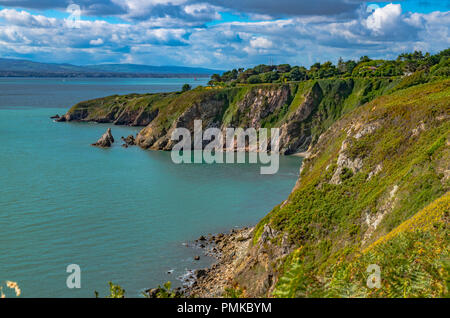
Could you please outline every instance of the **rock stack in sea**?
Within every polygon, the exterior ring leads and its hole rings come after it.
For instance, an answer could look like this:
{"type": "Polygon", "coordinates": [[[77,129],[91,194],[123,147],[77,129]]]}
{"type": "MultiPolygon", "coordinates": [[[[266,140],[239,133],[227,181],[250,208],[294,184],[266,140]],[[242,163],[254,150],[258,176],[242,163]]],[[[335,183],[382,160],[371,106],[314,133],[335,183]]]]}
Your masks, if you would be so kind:
{"type": "Polygon", "coordinates": [[[111,128],[108,128],[107,130],[96,143],[93,143],[92,146],[96,146],[105,148],[107,147],[111,147],[112,143],[114,143],[114,139],[111,132],[111,128]]]}

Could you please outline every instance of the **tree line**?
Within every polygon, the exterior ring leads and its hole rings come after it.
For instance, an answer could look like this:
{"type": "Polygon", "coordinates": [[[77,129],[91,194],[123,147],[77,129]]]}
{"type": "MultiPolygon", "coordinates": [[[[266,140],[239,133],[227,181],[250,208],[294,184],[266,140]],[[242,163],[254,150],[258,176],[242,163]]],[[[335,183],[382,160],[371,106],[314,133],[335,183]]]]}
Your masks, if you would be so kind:
{"type": "Polygon", "coordinates": [[[437,54],[433,55],[429,53],[424,54],[420,51],[416,51],[412,53],[404,53],[399,55],[396,60],[373,60],[367,56],[363,56],[358,60],[349,60],[345,61],[340,57],[336,66],[330,61],[323,63],[315,63],[308,69],[303,66],[292,66],[288,64],[272,65],[261,64],[249,69],[240,68],[227,71],[222,74],[213,74],[208,84],[214,86],[242,84],[275,83],[280,83],[296,81],[305,81],[311,79],[320,79],[338,77],[344,78],[349,77],[390,77],[410,75],[416,72],[420,71],[429,73],[434,76],[450,76],[450,49],[447,49],[437,54]]]}

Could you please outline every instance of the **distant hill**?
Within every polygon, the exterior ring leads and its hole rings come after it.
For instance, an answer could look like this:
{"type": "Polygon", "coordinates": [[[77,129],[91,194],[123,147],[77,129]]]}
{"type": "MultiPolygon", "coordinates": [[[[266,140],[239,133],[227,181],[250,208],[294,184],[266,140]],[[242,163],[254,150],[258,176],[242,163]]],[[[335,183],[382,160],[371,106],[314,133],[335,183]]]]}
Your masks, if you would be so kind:
{"type": "Polygon", "coordinates": [[[189,67],[179,66],[156,66],[133,64],[104,64],[80,66],[68,64],[43,63],[26,60],[0,58],[0,77],[23,77],[27,76],[36,77],[180,77],[187,76],[208,77],[215,73],[221,73],[224,71],[202,68],[189,67]]]}

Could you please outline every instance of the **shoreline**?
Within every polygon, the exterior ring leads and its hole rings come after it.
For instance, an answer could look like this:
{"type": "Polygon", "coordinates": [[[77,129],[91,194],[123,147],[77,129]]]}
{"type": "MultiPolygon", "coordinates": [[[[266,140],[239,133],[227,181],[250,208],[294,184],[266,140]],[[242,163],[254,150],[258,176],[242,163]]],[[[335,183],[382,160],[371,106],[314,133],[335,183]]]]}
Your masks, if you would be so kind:
{"type": "Polygon", "coordinates": [[[299,152],[288,155],[288,156],[299,157],[304,158],[308,158],[310,156],[310,152],[306,151],[307,152],[299,152]]]}
{"type": "Polygon", "coordinates": [[[217,298],[224,297],[225,289],[231,282],[236,265],[246,255],[253,233],[254,227],[242,227],[244,228],[234,229],[227,233],[221,233],[207,237],[201,236],[195,243],[203,245],[204,255],[213,257],[217,260],[208,267],[194,270],[191,270],[192,274],[190,277],[186,277],[184,283],[190,280],[190,284],[183,288],[183,297],[208,298],[217,298]]]}

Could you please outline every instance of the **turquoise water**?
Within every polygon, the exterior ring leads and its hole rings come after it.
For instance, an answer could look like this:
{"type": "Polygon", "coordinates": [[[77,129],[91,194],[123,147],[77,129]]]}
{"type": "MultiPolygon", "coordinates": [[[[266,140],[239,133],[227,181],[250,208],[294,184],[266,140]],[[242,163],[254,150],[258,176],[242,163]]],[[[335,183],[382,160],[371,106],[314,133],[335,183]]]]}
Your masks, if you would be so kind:
{"type": "Polygon", "coordinates": [[[136,78],[138,79],[107,78],[97,79],[85,78],[0,78],[0,107],[20,107],[24,106],[41,107],[57,107],[66,109],[79,101],[117,94],[165,92],[179,91],[184,83],[188,83],[193,87],[200,85],[205,85],[210,80],[206,78],[199,78],[196,80],[192,78],[170,78],[166,79],[156,78],[136,78]]]}
{"type": "Polygon", "coordinates": [[[24,297],[94,297],[94,290],[105,296],[108,281],[122,285],[130,296],[138,297],[142,290],[170,280],[176,285],[181,284],[177,278],[189,269],[207,266],[212,261],[204,256],[198,263],[192,257],[202,252],[183,246],[183,242],[194,240],[203,234],[214,233],[246,225],[253,225],[289,194],[297,179],[301,158],[281,157],[279,172],[275,175],[259,175],[259,165],[240,164],[230,165],[177,165],[172,163],[169,152],[145,151],[137,147],[123,148],[118,141],[108,150],[89,146],[110,126],[115,139],[137,132],[137,128],[115,126],[106,124],[56,123],[49,119],[50,114],[63,113],[71,104],[66,103],[65,91],[79,91],[79,96],[88,96],[95,86],[97,96],[103,96],[115,91],[122,93],[136,91],[136,85],[149,79],[124,79],[111,83],[106,79],[91,80],[86,92],[78,79],[65,87],[43,86],[42,79],[2,79],[0,86],[0,282],[7,280],[18,281],[24,297]],[[81,289],[67,289],[66,284],[66,266],[73,263],[81,266],[81,289]],[[23,87],[24,96],[16,96],[13,106],[8,104],[11,93],[7,87],[23,87]],[[42,89],[47,89],[53,99],[39,99],[46,94],[42,89]],[[27,105],[27,100],[34,100],[34,105],[27,105]],[[109,87],[103,92],[99,87],[109,87]]]}

